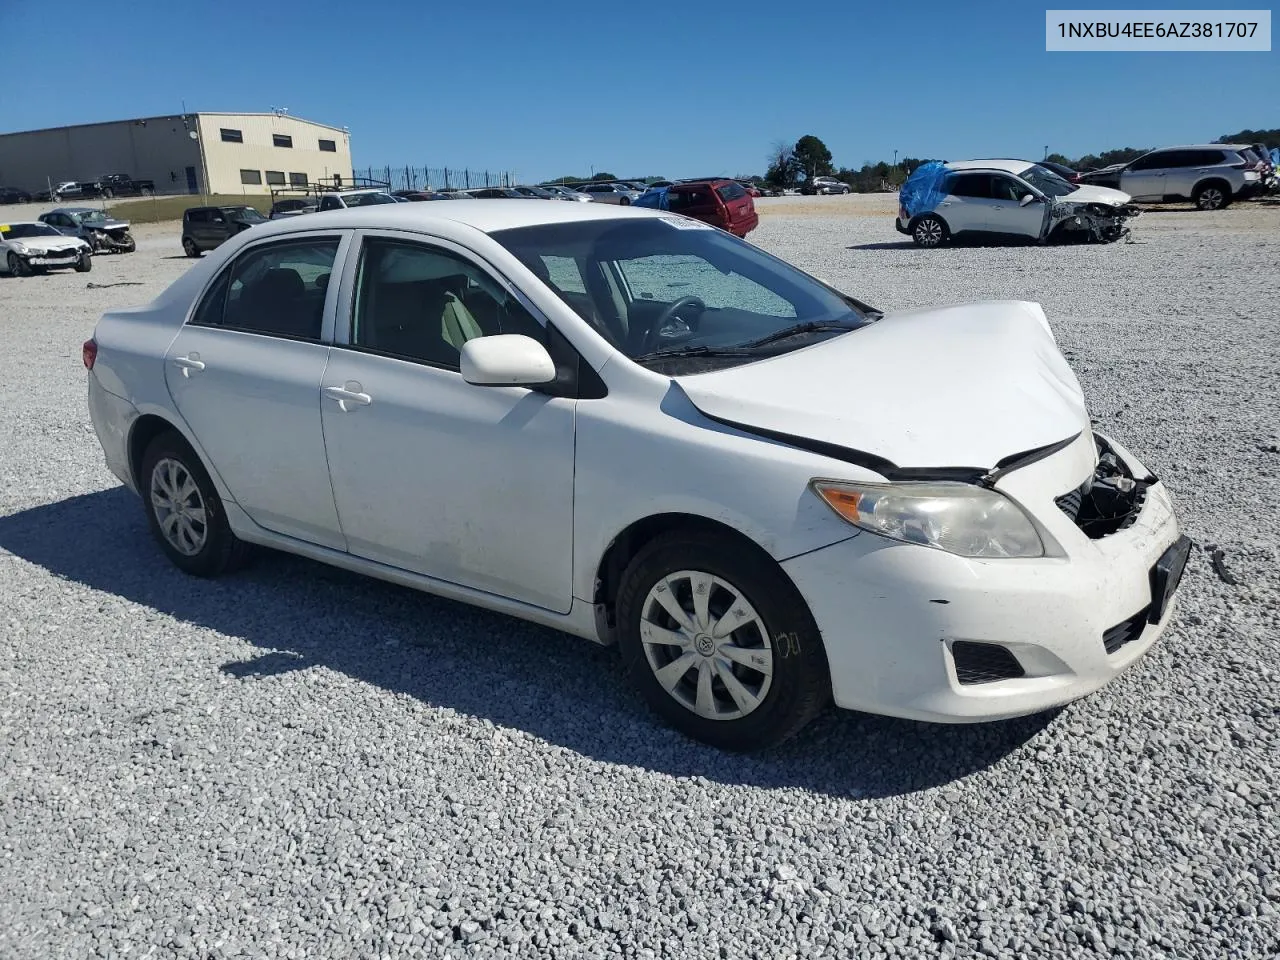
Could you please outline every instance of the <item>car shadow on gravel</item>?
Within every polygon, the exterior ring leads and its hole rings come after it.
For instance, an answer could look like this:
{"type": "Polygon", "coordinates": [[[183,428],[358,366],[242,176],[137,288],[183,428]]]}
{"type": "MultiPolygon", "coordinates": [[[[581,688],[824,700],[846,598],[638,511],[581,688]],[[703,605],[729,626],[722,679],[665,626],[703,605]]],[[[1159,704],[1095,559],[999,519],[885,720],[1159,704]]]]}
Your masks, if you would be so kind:
{"type": "Polygon", "coordinates": [[[775,749],[752,755],[730,755],[693,742],[660,725],[633,693],[615,651],[555,631],[273,551],[262,551],[248,570],[216,580],[191,579],[171,566],[149,536],[137,498],[120,486],[0,517],[0,548],[63,578],[260,647],[262,654],[221,666],[223,671],[245,683],[320,666],[382,688],[518,730],[601,761],[645,768],[670,775],[767,788],[799,788],[845,797],[885,797],[927,789],[982,771],[1030,741],[1052,721],[1053,713],[993,724],[948,726],[903,721],[830,709],[796,738],[775,749]]]}

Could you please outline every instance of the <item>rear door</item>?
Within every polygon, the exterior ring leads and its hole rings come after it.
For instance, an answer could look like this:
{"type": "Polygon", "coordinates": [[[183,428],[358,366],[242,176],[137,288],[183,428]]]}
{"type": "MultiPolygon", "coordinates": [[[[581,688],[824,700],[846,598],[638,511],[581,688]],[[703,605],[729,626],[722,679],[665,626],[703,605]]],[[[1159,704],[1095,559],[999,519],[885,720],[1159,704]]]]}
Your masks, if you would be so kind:
{"type": "Polygon", "coordinates": [[[729,231],[742,234],[755,226],[758,218],[755,212],[753,201],[747,190],[740,183],[730,182],[718,186],[714,189],[725,211],[726,227],[729,231]]]}
{"type": "Polygon", "coordinates": [[[1230,184],[1232,179],[1226,166],[1229,161],[1227,153],[1220,149],[1186,150],[1186,164],[1177,171],[1170,171],[1177,176],[1170,176],[1171,180],[1176,183],[1175,195],[1186,198],[1192,197],[1196,184],[1216,174],[1230,184]]]}
{"type": "Polygon", "coordinates": [[[710,185],[705,183],[677,184],[668,190],[668,208],[672,211],[721,228],[727,228],[724,212],[710,185]]]}
{"type": "Polygon", "coordinates": [[[984,231],[989,229],[993,216],[992,209],[996,203],[992,188],[992,174],[985,172],[959,172],[953,177],[948,195],[938,204],[937,213],[945,220],[953,234],[969,231],[984,231]]]}
{"type": "Polygon", "coordinates": [[[339,550],[346,549],[334,503],[321,424],[321,381],[328,361],[337,285],[328,283],[350,239],[343,231],[329,231],[257,243],[245,249],[216,277],[166,353],[165,378],[173,401],[212,470],[221,476],[232,497],[254,522],[270,531],[339,550]]]}

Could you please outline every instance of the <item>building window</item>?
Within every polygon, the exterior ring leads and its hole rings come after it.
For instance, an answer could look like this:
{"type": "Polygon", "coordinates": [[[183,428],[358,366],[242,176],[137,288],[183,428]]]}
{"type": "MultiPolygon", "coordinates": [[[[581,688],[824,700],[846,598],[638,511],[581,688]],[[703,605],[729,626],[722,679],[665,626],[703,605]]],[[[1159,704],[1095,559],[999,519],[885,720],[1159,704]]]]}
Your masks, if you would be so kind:
{"type": "Polygon", "coordinates": [[[336,152],[336,142],[332,140],[321,139],[318,141],[319,145],[319,150],[323,152],[336,152]]]}
{"type": "Polygon", "coordinates": [[[266,181],[268,185],[284,185],[286,181],[284,172],[276,171],[266,171],[266,181]]]}
{"type": "Polygon", "coordinates": [[[242,131],[237,129],[225,128],[220,129],[221,140],[224,142],[239,143],[243,143],[242,131]]]}
{"type": "Polygon", "coordinates": [[[292,148],[293,145],[291,136],[277,134],[273,134],[273,144],[277,147],[292,148]]]}
{"type": "Polygon", "coordinates": [[[240,174],[242,184],[249,185],[261,185],[262,181],[261,172],[257,170],[241,169],[240,174]]]}
{"type": "Polygon", "coordinates": [[[306,187],[308,184],[308,177],[306,173],[301,173],[291,172],[289,175],[289,181],[291,186],[300,187],[306,187]]]}

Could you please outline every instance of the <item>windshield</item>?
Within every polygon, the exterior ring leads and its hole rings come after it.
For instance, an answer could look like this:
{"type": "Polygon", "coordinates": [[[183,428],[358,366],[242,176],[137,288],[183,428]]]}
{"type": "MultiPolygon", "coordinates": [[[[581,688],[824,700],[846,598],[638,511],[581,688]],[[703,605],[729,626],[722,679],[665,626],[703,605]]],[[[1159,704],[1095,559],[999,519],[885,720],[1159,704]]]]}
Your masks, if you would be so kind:
{"type": "Polygon", "coordinates": [[[549,224],[496,231],[490,235],[544,281],[570,307],[629,358],[674,374],[745,362],[788,351],[865,324],[879,315],[872,309],[833,290],[790,265],[727,233],[680,215],[549,224]],[[816,325],[823,328],[798,330],[792,335],[783,332],[816,325]]]}
{"type": "Polygon", "coordinates": [[[1047,168],[1036,164],[1019,174],[1021,178],[1048,196],[1058,197],[1065,196],[1075,191],[1078,187],[1047,168]]]}
{"type": "Polygon", "coordinates": [[[60,232],[51,226],[42,223],[36,224],[24,224],[6,225],[0,228],[0,237],[6,240],[11,240],[50,236],[61,236],[60,232]]]}
{"type": "Polygon", "coordinates": [[[83,223],[98,222],[102,222],[108,219],[102,211],[96,210],[88,210],[90,211],[78,212],[74,215],[83,223]]]}
{"type": "Polygon", "coordinates": [[[254,207],[240,207],[222,208],[224,212],[230,219],[243,222],[260,222],[266,219],[254,207]]]}

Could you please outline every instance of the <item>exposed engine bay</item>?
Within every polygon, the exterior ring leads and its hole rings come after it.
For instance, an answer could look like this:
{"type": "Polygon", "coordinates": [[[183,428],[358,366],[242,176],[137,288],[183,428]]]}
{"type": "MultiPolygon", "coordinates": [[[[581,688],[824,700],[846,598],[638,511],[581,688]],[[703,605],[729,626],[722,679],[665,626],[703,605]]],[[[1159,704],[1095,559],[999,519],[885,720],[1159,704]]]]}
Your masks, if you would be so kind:
{"type": "Polygon", "coordinates": [[[1099,456],[1094,474],[1079,487],[1057,498],[1056,503],[1090,539],[1101,539],[1126,528],[1136,521],[1144,505],[1148,489],[1158,481],[1154,476],[1136,478],[1125,464],[1102,438],[1095,435],[1099,456]]]}
{"type": "Polygon", "coordinates": [[[1111,243],[1129,235],[1128,220],[1139,215],[1141,211],[1136,204],[1130,203],[1114,205],[1096,202],[1073,203],[1068,199],[1057,199],[1046,213],[1046,224],[1043,236],[1047,240],[1061,242],[1086,242],[1111,243]]]}

